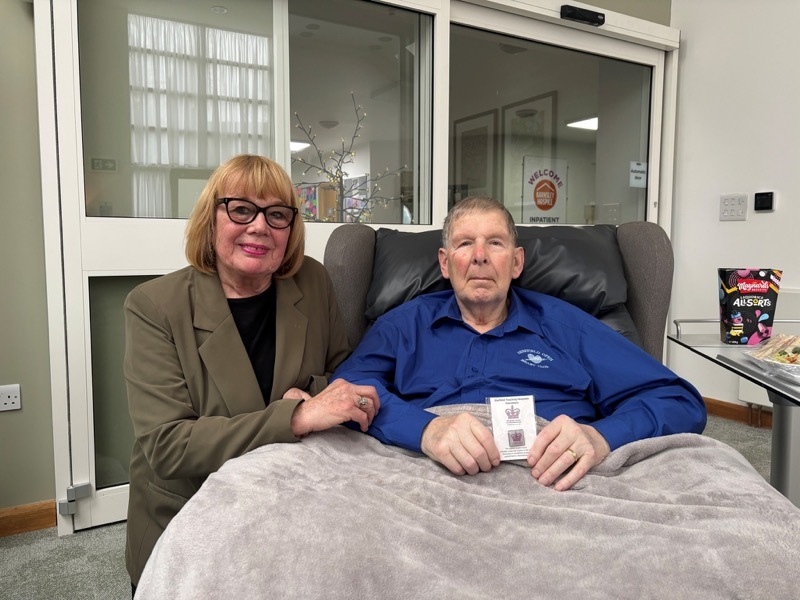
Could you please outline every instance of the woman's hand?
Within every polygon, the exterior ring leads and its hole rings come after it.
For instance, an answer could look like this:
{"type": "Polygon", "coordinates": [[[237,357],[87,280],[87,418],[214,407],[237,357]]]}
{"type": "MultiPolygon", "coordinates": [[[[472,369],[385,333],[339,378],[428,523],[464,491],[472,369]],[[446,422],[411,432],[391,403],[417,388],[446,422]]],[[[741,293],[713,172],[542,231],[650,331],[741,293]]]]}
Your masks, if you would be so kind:
{"type": "Polygon", "coordinates": [[[351,384],[344,380],[340,379],[335,381],[324,390],[312,398],[306,393],[293,387],[283,397],[302,397],[305,401],[299,404],[293,414],[291,422],[292,433],[300,438],[314,431],[321,431],[348,421],[354,421],[359,423],[361,430],[365,432],[379,410],[380,400],[374,387],[351,384]],[[291,393],[301,392],[302,396],[287,396],[291,393]]]}
{"type": "Polygon", "coordinates": [[[294,399],[309,400],[313,397],[307,392],[298,388],[291,388],[283,394],[283,398],[290,399],[294,399]]]}

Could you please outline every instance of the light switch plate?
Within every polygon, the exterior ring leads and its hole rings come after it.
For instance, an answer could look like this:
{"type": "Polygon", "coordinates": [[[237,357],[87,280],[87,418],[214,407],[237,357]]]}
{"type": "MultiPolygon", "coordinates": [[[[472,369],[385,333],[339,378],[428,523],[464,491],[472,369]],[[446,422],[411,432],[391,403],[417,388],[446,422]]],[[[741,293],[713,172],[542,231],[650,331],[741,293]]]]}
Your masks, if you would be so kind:
{"type": "Polygon", "coordinates": [[[719,221],[742,221],[747,219],[747,200],[748,198],[746,194],[728,194],[720,196],[719,217],[719,221]]]}

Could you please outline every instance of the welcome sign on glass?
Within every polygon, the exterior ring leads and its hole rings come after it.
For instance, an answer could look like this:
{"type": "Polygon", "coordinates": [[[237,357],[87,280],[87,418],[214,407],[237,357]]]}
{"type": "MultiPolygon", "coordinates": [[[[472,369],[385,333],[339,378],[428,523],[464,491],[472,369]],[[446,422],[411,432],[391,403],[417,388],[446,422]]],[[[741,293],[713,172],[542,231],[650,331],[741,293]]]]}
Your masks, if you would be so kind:
{"type": "Polygon", "coordinates": [[[523,210],[522,215],[524,224],[549,223],[553,224],[566,222],[567,195],[567,171],[568,161],[564,159],[530,156],[525,156],[523,162],[523,210]]]}

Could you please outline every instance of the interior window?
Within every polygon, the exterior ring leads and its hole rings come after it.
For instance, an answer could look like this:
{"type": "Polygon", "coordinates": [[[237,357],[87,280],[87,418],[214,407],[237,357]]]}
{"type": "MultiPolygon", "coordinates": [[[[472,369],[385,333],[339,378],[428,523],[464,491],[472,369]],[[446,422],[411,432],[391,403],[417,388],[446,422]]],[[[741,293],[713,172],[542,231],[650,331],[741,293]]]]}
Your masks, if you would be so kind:
{"type": "Polygon", "coordinates": [[[504,202],[518,223],[565,224],[618,223],[646,219],[651,67],[454,24],[451,28],[450,99],[450,142],[449,205],[468,195],[490,195],[504,202]]]}
{"type": "Polygon", "coordinates": [[[137,15],[128,14],[129,73],[131,100],[131,153],[134,207],[134,216],[188,216],[205,181],[213,168],[226,158],[242,152],[269,155],[269,41],[267,37],[137,15]]]}
{"type": "Polygon", "coordinates": [[[85,194],[87,216],[187,218],[210,173],[223,161],[238,153],[272,154],[271,3],[254,0],[231,0],[223,6],[211,7],[194,3],[162,3],[149,0],[120,0],[116,2],[82,0],[78,7],[85,194]]]}
{"type": "Polygon", "coordinates": [[[310,221],[394,223],[430,223],[430,182],[420,165],[429,162],[430,130],[426,107],[430,96],[430,16],[391,6],[359,0],[293,0],[289,4],[289,24],[292,176],[302,200],[303,218],[310,221]]]}

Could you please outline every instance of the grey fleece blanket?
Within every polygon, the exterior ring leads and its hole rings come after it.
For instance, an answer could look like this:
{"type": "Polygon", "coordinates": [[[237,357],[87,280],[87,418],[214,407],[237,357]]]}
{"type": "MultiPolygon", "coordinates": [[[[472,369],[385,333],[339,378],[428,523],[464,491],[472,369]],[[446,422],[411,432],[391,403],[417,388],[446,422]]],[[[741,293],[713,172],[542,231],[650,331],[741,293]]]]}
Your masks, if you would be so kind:
{"type": "MultiPolygon", "coordinates": [[[[307,437],[299,444],[272,444],[230,461],[213,474],[166,529],[144,571],[136,599],[260,598],[424,598],[445,599],[590,598],[795,599],[800,597],[800,510],[773,489],[736,450],[707,437],[685,434],[640,441],[617,449],[570,491],[560,493],[536,483],[528,469],[510,462],[475,476],[456,477],[426,457],[382,444],[368,436],[342,427],[307,437]]],[[[449,412],[468,410],[485,421],[485,406],[448,407],[449,412]]]]}

